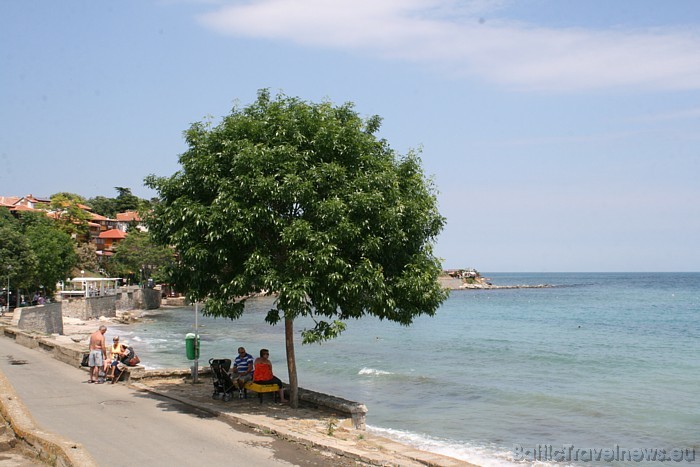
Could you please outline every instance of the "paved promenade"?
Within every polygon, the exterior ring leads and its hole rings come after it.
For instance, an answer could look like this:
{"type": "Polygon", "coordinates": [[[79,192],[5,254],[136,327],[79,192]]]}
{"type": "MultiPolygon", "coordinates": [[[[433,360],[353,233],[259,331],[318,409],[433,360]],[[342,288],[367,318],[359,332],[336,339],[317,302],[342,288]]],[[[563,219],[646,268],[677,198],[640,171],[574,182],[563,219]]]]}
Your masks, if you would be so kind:
{"type": "Polygon", "coordinates": [[[147,465],[151,466],[240,465],[331,465],[339,461],[321,453],[256,432],[244,426],[235,427],[208,412],[148,392],[133,390],[122,384],[87,384],[87,373],[60,362],[39,350],[31,350],[15,343],[12,339],[0,337],[0,370],[11,384],[39,426],[47,431],[59,434],[83,445],[99,466],[147,465]]]}
{"type": "Polygon", "coordinates": [[[471,464],[448,457],[415,449],[403,444],[353,428],[349,415],[339,415],[312,404],[295,409],[266,400],[262,405],[254,395],[247,399],[226,401],[212,399],[213,385],[210,377],[201,377],[198,385],[172,371],[156,372],[149,377],[127,384],[88,384],[88,371],[57,360],[53,350],[83,339],[82,333],[72,331],[69,336],[43,336],[37,348],[31,349],[15,341],[18,329],[0,327],[0,409],[5,413],[14,407],[14,421],[26,422],[24,431],[44,445],[58,446],[73,459],[56,465],[98,466],[122,466],[144,464],[153,466],[238,465],[360,466],[367,465],[392,466],[467,466],[471,464]]]}

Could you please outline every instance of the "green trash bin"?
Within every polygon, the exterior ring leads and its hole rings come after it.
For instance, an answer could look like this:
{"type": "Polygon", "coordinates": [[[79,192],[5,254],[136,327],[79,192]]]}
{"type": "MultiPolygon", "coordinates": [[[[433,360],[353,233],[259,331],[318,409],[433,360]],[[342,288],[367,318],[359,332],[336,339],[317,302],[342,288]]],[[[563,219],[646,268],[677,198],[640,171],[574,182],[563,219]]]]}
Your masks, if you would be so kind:
{"type": "Polygon", "coordinates": [[[200,342],[200,338],[193,333],[188,333],[185,338],[186,354],[188,360],[192,360],[199,359],[200,342]],[[196,343],[194,342],[196,337],[196,343]]]}

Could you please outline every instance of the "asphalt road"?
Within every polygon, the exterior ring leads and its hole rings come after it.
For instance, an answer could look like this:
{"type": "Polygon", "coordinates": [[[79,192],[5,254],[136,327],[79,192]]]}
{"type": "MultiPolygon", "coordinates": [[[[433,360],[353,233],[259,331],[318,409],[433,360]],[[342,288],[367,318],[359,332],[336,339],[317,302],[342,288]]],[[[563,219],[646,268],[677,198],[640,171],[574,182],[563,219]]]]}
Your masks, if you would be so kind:
{"type": "Polygon", "coordinates": [[[0,369],[11,383],[38,425],[45,429],[82,444],[101,466],[147,465],[151,466],[248,465],[264,466],[289,465],[328,465],[330,459],[322,454],[242,427],[236,428],[207,413],[169,399],[127,388],[124,384],[87,384],[88,373],[56,360],[41,350],[32,350],[17,344],[11,339],[0,336],[0,369]]]}

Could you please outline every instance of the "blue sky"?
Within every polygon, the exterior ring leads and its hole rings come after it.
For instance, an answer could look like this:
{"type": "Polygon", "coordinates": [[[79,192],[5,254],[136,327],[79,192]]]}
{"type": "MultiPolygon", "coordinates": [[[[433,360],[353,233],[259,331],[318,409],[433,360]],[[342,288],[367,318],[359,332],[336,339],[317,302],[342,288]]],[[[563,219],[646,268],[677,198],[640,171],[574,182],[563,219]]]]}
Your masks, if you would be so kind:
{"type": "Polygon", "coordinates": [[[178,169],[177,156],[185,150],[182,133],[192,123],[211,116],[217,123],[237,102],[246,106],[262,87],[312,101],[354,102],[361,115],[380,115],[385,120],[380,134],[400,153],[422,146],[423,167],[439,188],[440,210],[448,221],[435,250],[447,267],[475,267],[482,271],[700,271],[700,2],[692,0],[472,0],[168,0],[78,1],[0,1],[0,195],[48,196],[65,190],[87,196],[116,196],[115,186],[130,187],[136,195],[148,198],[156,194],[142,185],[146,174],[169,175],[178,169]]]}

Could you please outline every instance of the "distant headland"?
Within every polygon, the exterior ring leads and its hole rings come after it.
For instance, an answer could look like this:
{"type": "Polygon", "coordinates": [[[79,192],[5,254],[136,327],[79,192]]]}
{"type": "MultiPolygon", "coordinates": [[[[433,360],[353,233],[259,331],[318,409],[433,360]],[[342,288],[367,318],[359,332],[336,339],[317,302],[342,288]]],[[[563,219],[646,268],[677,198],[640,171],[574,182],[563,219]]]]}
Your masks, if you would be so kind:
{"type": "Polygon", "coordinates": [[[438,279],[443,288],[454,290],[480,290],[503,289],[540,288],[550,288],[554,286],[548,284],[528,285],[524,284],[512,285],[495,285],[491,284],[490,279],[483,277],[476,269],[470,268],[464,269],[454,269],[444,270],[442,274],[438,279]]]}

